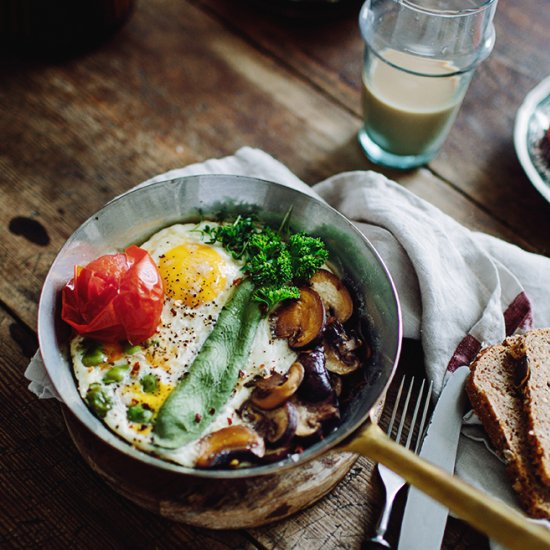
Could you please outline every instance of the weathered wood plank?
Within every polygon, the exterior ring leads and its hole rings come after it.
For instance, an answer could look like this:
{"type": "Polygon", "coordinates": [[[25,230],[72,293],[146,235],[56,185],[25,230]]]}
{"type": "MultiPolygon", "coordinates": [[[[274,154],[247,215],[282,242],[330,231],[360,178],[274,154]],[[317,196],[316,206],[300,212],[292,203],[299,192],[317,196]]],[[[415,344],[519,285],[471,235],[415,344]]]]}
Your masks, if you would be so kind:
{"type": "Polygon", "coordinates": [[[0,385],[0,484],[2,491],[0,502],[0,546],[4,548],[65,548],[74,547],[127,548],[168,547],[221,549],[234,548],[251,549],[255,547],[246,537],[235,532],[218,532],[196,529],[174,523],[145,511],[116,494],[94,474],[82,460],[71,441],[63,422],[59,404],[54,400],[39,400],[27,390],[27,382],[23,376],[24,368],[37,345],[35,335],[0,308],[0,340],[3,344],[0,359],[0,370],[2,381],[0,385]]]}

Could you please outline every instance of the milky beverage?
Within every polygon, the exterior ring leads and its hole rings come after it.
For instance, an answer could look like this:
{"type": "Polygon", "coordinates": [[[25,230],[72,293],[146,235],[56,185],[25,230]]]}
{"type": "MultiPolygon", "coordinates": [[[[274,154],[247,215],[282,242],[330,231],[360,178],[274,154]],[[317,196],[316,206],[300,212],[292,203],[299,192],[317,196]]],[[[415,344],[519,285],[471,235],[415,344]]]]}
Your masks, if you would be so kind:
{"type": "Polygon", "coordinates": [[[445,138],[448,130],[452,124],[465,91],[465,86],[461,86],[459,76],[423,76],[428,75],[441,75],[457,72],[452,64],[443,60],[423,58],[392,49],[386,49],[379,53],[382,58],[402,68],[396,68],[377,57],[373,58],[367,66],[363,75],[363,100],[365,128],[370,137],[383,149],[397,155],[420,155],[437,149],[445,138]],[[422,74],[410,74],[407,70],[422,74]]]}

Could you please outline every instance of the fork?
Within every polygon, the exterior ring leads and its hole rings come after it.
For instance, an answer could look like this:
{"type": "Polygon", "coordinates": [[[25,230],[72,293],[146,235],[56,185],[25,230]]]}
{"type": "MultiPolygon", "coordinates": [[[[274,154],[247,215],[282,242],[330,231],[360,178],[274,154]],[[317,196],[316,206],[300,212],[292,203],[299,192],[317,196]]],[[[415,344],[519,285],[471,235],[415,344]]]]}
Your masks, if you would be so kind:
{"type": "MultiPolygon", "coordinates": [[[[371,550],[391,547],[385,537],[394,501],[398,493],[405,484],[405,480],[400,476],[379,462],[377,468],[385,488],[386,498],[382,514],[377,525],[375,536],[368,540],[363,547],[366,550],[371,550]]],[[[409,428],[407,437],[404,447],[410,449],[416,423],[420,409],[422,408],[414,451],[417,455],[420,448],[432,392],[433,382],[430,382],[425,395],[423,395],[426,380],[422,380],[409,428]]],[[[413,390],[414,382],[414,377],[411,377],[403,406],[395,440],[399,445],[405,427],[405,421],[413,390]]],[[[392,437],[393,426],[397,416],[405,384],[406,376],[404,376],[401,381],[387,431],[387,436],[392,437]]]]}

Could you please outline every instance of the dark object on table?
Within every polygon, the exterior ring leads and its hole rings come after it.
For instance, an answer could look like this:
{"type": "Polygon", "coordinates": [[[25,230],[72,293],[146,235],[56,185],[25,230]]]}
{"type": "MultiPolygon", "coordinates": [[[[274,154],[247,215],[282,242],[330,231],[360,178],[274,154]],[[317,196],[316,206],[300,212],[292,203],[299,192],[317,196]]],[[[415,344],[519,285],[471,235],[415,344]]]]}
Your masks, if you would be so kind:
{"type": "Polygon", "coordinates": [[[39,0],[0,0],[0,45],[5,48],[29,51],[37,51],[42,50],[55,51],[81,48],[94,45],[111,35],[127,21],[134,8],[135,0],[58,0],[51,2],[39,0]]]}
{"type": "Polygon", "coordinates": [[[269,12],[284,16],[284,17],[300,19],[321,19],[338,15],[343,16],[354,12],[358,12],[363,0],[245,0],[249,3],[269,12]]]}

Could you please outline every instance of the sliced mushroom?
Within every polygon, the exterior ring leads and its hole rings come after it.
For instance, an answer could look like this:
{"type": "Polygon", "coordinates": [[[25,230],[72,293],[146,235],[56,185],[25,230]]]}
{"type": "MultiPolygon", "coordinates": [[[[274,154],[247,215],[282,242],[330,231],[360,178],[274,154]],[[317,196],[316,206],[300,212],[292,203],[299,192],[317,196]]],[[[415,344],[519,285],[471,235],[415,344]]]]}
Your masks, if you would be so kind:
{"type": "Polygon", "coordinates": [[[362,345],[361,340],[352,333],[346,331],[341,323],[335,321],[326,327],[325,333],[326,355],[326,367],[330,372],[342,375],[347,375],[358,369],[361,365],[361,360],[359,355],[359,351],[362,345]]]}
{"type": "Polygon", "coordinates": [[[331,348],[327,348],[326,357],[326,366],[327,370],[338,375],[343,376],[350,374],[355,371],[360,367],[361,363],[358,357],[353,362],[349,363],[343,361],[341,357],[331,348]]]}
{"type": "Polygon", "coordinates": [[[296,392],[304,377],[304,367],[301,363],[294,362],[286,375],[275,373],[268,377],[259,380],[256,384],[251,396],[251,400],[256,406],[266,410],[274,409],[283,403],[296,392]]]}
{"type": "Polygon", "coordinates": [[[320,269],[310,278],[309,283],[313,290],[317,292],[321,299],[325,307],[329,322],[335,319],[342,323],[346,322],[351,316],[353,312],[353,301],[350,292],[341,280],[334,274],[324,269],[320,269]]]}
{"type": "Polygon", "coordinates": [[[237,413],[240,417],[245,423],[249,424],[263,437],[265,434],[265,430],[262,428],[265,417],[265,412],[255,407],[250,400],[246,400],[241,406],[238,410],[237,413]]]}
{"type": "Polygon", "coordinates": [[[323,347],[320,346],[308,352],[302,352],[299,356],[297,362],[303,365],[304,371],[304,376],[303,381],[299,389],[299,394],[308,401],[313,402],[323,401],[333,394],[333,390],[328,372],[325,366],[325,353],[323,347]]]}
{"type": "Polygon", "coordinates": [[[234,425],[222,429],[207,435],[200,440],[200,453],[196,463],[196,468],[210,468],[222,466],[235,462],[237,466],[242,459],[250,459],[261,458],[265,453],[265,445],[263,439],[253,430],[243,425],[234,425]]]}
{"type": "Polygon", "coordinates": [[[267,423],[267,428],[265,438],[268,443],[273,446],[279,446],[286,445],[294,436],[296,431],[298,416],[295,406],[288,401],[285,405],[267,413],[266,415],[267,423]]]}
{"type": "Polygon", "coordinates": [[[300,437],[308,437],[316,435],[322,435],[326,430],[327,426],[331,427],[340,421],[340,412],[337,405],[331,399],[323,402],[314,404],[308,403],[299,403],[296,408],[298,416],[298,420],[296,430],[296,435],[300,437]]]}
{"type": "Polygon", "coordinates": [[[300,290],[300,297],[295,301],[290,302],[279,309],[277,313],[277,318],[275,328],[275,334],[281,338],[287,338],[290,347],[295,348],[302,348],[313,342],[319,338],[325,326],[325,311],[322,300],[316,292],[310,288],[302,287],[300,290]]]}
{"type": "Polygon", "coordinates": [[[255,407],[252,401],[248,400],[240,408],[239,413],[242,419],[251,424],[254,430],[265,439],[270,446],[282,446],[288,444],[295,434],[297,422],[297,414],[295,405],[288,401],[284,405],[273,410],[261,410],[255,407]]]}

